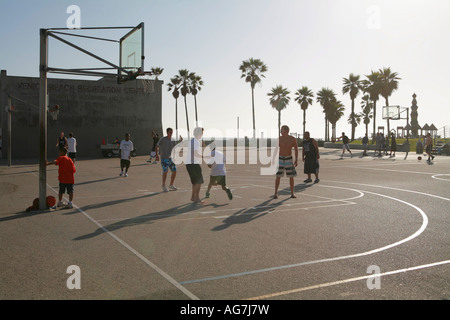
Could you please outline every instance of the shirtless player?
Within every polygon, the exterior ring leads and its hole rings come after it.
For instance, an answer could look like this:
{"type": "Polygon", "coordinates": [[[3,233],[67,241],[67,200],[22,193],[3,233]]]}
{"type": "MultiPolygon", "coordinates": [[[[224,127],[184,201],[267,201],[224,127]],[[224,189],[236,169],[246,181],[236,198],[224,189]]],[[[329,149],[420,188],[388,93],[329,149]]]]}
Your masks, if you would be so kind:
{"type": "Polygon", "coordinates": [[[281,135],[279,138],[279,163],[278,170],[276,175],[275,188],[274,199],[278,199],[278,190],[280,182],[281,177],[283,177],[285,172],[290,181],[291,197],[296,198],[294,191],[294,178],[297,174],[295,168],[297,165],[298,153],[298,149],[297,142],[295,138],[289,135],[289,127],[284,124],[281,128],[281,135]],[[295,161],[293,162],[292,152],[292,148],[294,148],[295,156],[295,161]]]}

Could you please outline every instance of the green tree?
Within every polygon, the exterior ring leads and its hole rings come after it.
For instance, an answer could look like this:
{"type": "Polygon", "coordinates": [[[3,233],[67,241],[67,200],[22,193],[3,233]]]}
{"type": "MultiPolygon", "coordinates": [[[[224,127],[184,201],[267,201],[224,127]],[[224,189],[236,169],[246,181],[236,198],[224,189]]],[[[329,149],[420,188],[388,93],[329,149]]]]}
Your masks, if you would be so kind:
{"type": "Polygon", "coordinates": [[[190,81],[190,85],[191,93],[194,97],[195,109],[196,126],[198,126],[198,120],[197,105],[197,101],[196,97],[198,93],[201,89],[204,84],[202,79],[201,76],[198,75],[194,73],[192,73],[190,81]]]}
{"type": "Polygon", "coordinates": [[[289,103],[290,99],[289,94],[291,93],[287,90],[289,89],[284,88],[280,85],[276,86],[277,87],[272,88],[271,92],[267,94],[270,98],[269,101],[272,107],[273,108],[278,111],[278,133],[280,132],[281,126],[281,111],[286,108],[289,103]]]}
{"type": "Polygon", "coordinates": [[[179,74],[176,76],[180,78],[180,86],[181,84],[180,90],[181,94],[184,98],[185,108],[186,120],[188,135],[189,138],[190,136],[189,119],[188,115],[187,100],[186,96],[191,92],[191,80],[193,73],[186,69],[183,69],[179,70],[179,74]]]}
{"type": "Polygon", "coordinates": [[[332,126],[332,141],[334,142],[336,139],[336,124],[344,114],[345,108],[341,101],[335,99],[331,101],[330,100],[329,105],[327,111],[327,117],[332,126]]]}
{"type": "Polygon", "coordinates": [[[239,68],[242,73],[241,78],[245,78],[245,81],[251,85],[252,101],[252,106],[253,128],[253,137],[254,139],[256,134],[255,117],[254,94],[254,89],[256,84],[261,82],[261,78],[265,77],[264,73],[268,70],[267,66],[259,59],[250,58],[249,60],[243,61],[239,68]]]}
{"type": "Polygon", "coordinates": [[[351,107],[351,112],[350,116],[352,120],[351,123],[351,140],[353,141],[355,137],[355,129],[358,124],[355,118],[356,116],[355,111],[354,113],[355,100],[357,96],[362,88],[362,84],[360,80],[360,76],[359,75],[355,75],[351,73],[348,78],[343,78],[343,88],[342,90],[343,94],[349,93],[352,102],[351,107]]]}
{"type": "MultiPolygon", "coordinates": [[[[381,88],[380,93],[385,99],[386,106],[389,106],[389,98],[392,94],[394,91],[398,89],[398,84],[400,83],[397,81],[402,79],[398,77],[398,73],[394,72],[392,72],[390,68],[384,68],[379,70],[381,82],[381,88]]],[[[387,119],[387,136],[391,135],[390,134],[390,126],[389,119],[387,119]]]]}
{"type": "Polygon", "coordinates": [[[376,129],[376,115],[377,107],[376,109],[377,102],[381,93],[381,80],[380,73],[376,71],[371,71],[371,75],[365,75],[366,79],[362,80],[363,86],[363,91],[369,94],[370,99],[373,103],[373,127],[372,144],[374,144],[377,130],[376,129]]]}
{"type": "Polygon", "coordinates": [[[306,86],[301,87],[303,88],[297,90],[295,94],[295,100],[300,106],[303,111],[303,136],[304,136],[306,129],[305,130],[306,124],[306,111],[309,105],[312,105],[314,95],[312,91],[306,86]]]}
{"type": "Polygon", "coordinates": [[[156,67],[154,67],[150,69],[150,75],[151,75],[155,76],[155,80],[157,81],[159,76],[163,73],[164,69],[162,68],[156,67]]]}
{"type": "Polygon", "coordinates": [[[172,78],[171,78],[169,83],[167,85],[168,87],[168,91],[172,91],[172,96],[174,97],[175,101],[175,125],[176,129],[175,134],[175,138],[178,139],[178,110],[177,101],[179,97],[181,84],[181,78],[176,76],[172,78]]]}
{"type": "Polygon", "coordinates": [[[316,101],[322,106],[324,114],[325,114],[325,141],[329,141],[329,130],[328,121],[329,123],[328,116],[328,111],[332,102],[337,100],[336,99],[336,95],[333,91],[332,89],[326,88],[325,87],[316,93],[316,101]]]}
{"type": "Polygon", "coordinates": [[[361,105],[362,109],[362,111],[361,116],[365,125],[365,132],[368,136],[368,125],[373,116],[372,114],[372,110],[374,105],[371,101],[370,103],[370,95],[366,94],[362,97],[361,105]]]}

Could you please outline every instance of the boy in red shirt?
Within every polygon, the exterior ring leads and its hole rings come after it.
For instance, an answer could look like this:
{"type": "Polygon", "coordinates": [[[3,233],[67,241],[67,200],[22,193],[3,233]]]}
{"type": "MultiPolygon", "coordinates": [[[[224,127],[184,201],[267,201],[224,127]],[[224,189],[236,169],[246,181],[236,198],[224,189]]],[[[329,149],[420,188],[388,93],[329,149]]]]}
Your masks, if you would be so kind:
{"type": "Polygon", "coordinates": [[[74,173],[77,171],[73,162],[67,155],[67,148],[59,148],[59,156],[56,160],[46,163],[47,166],[51,164],[55,164],[55,165],[59,166],[58,172],[59,174],[58,178],[59,182],[59,201],[57,205],[59,207],[64,206],[62,199],[63,194],[66,190],[69,195],[69,201],[67,205],[68,208],[73,208],[72,202],[73,198],[74,173]]]}

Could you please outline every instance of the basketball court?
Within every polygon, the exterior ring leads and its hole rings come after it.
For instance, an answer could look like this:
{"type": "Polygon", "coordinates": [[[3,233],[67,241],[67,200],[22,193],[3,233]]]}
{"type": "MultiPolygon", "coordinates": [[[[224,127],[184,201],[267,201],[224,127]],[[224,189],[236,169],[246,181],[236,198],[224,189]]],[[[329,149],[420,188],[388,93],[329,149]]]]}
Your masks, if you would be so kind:
{"type": "MultiPolygon", "coordinates": [[[[214,187],[205,205],[196,205],[190,202],[190,181],[184,165],[179,165],[175,184],[179,190],[163,193],[161,187],[161,166],[147,163],[147,157],[133,157],[128,177],[120,177],[119,159],[80,160],[76,162],[74,208],[24,212],[37,193],[38,165],[30,164],[0,167],[2,208],[0,221],[2,274],[0,293],[3,299],[114,299],[205,300],[278,299],[285,300],[308,299],[338,300],[369,299],[449,299],[448,219],[450,171],[450,157],[438,157],[429,164],[410,155],[406,160],[401,152],[394,158],[362,157],[361,151],[354,150],[353,158],[340,159],[341,150],[321,149],[320,183],[305,183],[301,165],[298,169],[295,188],[297,199],[290,198],[288,179],[282,178],[278,200],[272,199],[275,176],[261,176],[259,165],[239,164],[228,165],[227,185],[232,189],[234,197],[231,201],[219,187],[214,187]],[[68,266],[79,266],[81,289],[68,289],[68,266]],[[379,275],[375,280],[373,271],[374,265],[379,275]]],[[[57,167],[49,166],[47,193],[56,197],[58,192],[57,167]]],[[[203,166],[203,174],[207,182],[210,168],[203,166]]],[[[205,195],[205,183],[200,194],[205,195]]]]}

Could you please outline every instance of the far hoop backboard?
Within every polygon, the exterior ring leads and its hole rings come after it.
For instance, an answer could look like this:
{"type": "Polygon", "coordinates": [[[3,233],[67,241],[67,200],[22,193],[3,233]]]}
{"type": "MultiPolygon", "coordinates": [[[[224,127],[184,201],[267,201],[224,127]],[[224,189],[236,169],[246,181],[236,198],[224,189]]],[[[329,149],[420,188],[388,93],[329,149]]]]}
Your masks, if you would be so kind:
{"type": "Polygon", "coordinates": [[[118,74],[118,84],[128,80],[133,79],[144,71],[144,62],[145,58],[144,53],[144,23],[142,22],[137,26],[120,39],[120,49],[119,58],[120,58],[118,74]]]}
{"type": "Polygon", "coordinates": [[[384,119],[399,120],[400,118],[400,106],[384,106],[382,109],[382,118],[384,119]]]}

